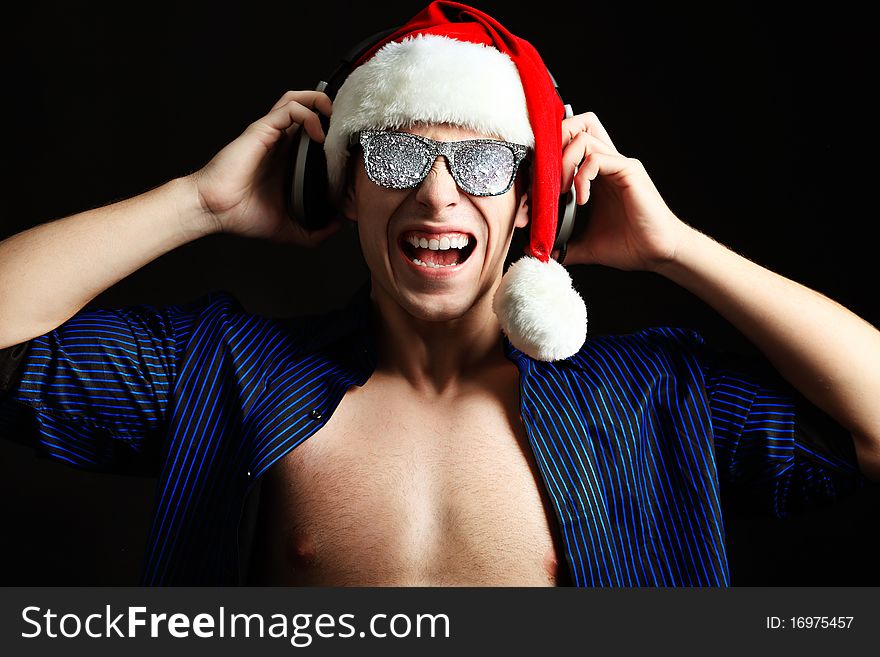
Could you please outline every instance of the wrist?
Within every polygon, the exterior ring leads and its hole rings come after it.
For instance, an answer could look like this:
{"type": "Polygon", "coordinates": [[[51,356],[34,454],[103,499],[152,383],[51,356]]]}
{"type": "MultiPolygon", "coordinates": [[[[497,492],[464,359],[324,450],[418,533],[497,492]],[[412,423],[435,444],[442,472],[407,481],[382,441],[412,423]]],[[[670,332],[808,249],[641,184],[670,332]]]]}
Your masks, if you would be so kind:
{"type": "Polygon", "coordinates": [[[693,259],[693,254],[705,247],[703,241],[709,239],[705,234],[681,221],[679,228],[679,233],[675,248],[669,256],[652,268],[654,272],[675,281],[691,266],[693,259]]]}
{"type": "Polygon", "coordinates": [[[206,208],[199,191],[197,179],[192,173],[172,180],[177,200],[177,211],[181,232],[192,240],[215,233],[222,232],[220,224],[215,215],[206,208]]]}

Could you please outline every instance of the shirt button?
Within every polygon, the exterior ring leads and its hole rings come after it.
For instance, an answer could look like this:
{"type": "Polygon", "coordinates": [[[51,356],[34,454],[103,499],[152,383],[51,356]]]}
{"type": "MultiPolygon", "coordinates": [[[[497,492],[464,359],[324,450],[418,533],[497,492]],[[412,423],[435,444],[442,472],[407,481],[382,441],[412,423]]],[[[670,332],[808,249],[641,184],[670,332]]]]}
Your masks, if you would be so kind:
{"type": "Polygon", "coordinates": [[[251,471],[247,471],[246,475],[249,479],[252,475],[251,471]]]}
{"type": "Polygon", "coordinates": [[[322,418],[322,414],[318,408],[315,408],[310,411],[310,416],[312,419],[319,420],[322,418]]]}

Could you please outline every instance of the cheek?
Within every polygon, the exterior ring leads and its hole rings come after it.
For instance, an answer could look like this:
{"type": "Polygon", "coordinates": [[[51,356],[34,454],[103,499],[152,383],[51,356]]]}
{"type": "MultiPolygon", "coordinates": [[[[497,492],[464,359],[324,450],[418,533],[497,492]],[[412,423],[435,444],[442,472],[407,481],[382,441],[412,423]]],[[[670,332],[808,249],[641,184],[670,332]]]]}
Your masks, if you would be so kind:
{"type": "Polygon", "coordinates": [[[379,221],[368,213],[364,213],[358,223],[358,232],[362,250],[365,255],[373,254],[385,251],[386,247],[386,234],[385,225],[381,225],[379,221]]]}
{"type": "Polygon", "coordinates": [[[384,258],[388,252],[389,246],[388,232],[390,224],[390,220],[397,208],[396,200],[382,194],[372,194],[366,191],[359,196],[357,228],[362,251],[367,259],[384,258]]]}
{"type": "Polygon", "coordinates": [[[515,197],[506,195],[501,198],[489,198],[480,208],[490,232],[490,242],[497,247],[506,245],[518,223],[518,218],[515,212],[515,197]]]}

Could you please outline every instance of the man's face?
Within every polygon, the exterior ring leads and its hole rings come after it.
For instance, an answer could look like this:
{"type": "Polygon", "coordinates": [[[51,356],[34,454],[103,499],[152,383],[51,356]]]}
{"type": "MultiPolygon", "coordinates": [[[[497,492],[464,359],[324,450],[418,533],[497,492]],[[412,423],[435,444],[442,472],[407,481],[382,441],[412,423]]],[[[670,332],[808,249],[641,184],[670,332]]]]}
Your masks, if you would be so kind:
{"type": "MultiPolygon", "coordinates": [[[[503,195],[484,197],[468,195],[458,187],[451,174],[445,157],[439,155],[427,176],[417,187],[402,190],[385,188],[374,183],[367,177],[362,157],[359,153],[344,205],[344,215],[358,224],[359,238],[366,263],[371,272],[375,293],[384,294],[413,316],[427,321],[446,321],[462,317],[478,302],[485,302],[491,308],[491,299],[502,275],[504,262],[515,228],[525,227],[528,222],[527,196],[515,185],[503,195]],[[434,250],[414,246],[415,241],[436,239],[440,249],[434,250]],[[459,263],[443,267],[434,267],[417,264],[414,259],[437,264],[459,263]],[[455,249],[453,245],[462,243],[462,237],[467,239],[467,247],[455,249]],[[445,248],[447,239],[451,248],[445,248]]],[[[419,124],[405,131],[442,141],[494,137],[455,126],[419,124]]]]}

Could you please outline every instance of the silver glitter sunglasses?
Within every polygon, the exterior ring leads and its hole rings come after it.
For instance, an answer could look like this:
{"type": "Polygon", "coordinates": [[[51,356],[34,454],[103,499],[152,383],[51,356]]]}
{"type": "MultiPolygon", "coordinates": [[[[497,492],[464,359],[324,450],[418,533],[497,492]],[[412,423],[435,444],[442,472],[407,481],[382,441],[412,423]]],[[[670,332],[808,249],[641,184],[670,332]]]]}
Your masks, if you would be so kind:
{"type": "Polygon", "coordinates": [[[494,196],[506,193],[512,187],[518,167],[527,154],[528,148],[524,145],[492,139],[478,139],[444,142],[409,133],[387,130],[365,130],[360,132],[359,140],[363,151],[366,172],[371,181],[386,188],[403,189],[415,187],[425,178],[439,155],[446,156],[454,180],[463,191],[473,196],[494,196]]]}

